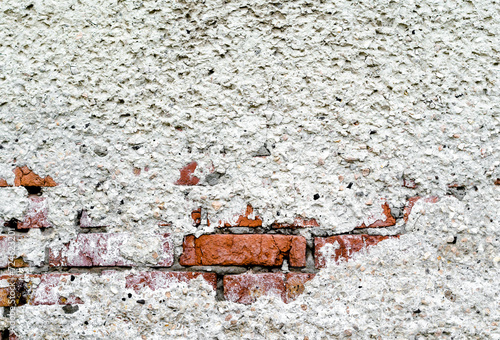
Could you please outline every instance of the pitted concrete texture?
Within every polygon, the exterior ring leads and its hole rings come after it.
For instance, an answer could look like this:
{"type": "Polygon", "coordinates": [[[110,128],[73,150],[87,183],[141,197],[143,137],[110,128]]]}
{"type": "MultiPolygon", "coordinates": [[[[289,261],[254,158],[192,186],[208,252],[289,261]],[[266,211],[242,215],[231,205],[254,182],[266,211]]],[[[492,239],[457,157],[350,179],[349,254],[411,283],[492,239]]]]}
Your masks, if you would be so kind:
{"type": "MultiPolygon", "coordinates": [[[[88,271],[60,287],[63,295],[67,284],[84,303],[67,306],[26,305],[9,309],[16,312],[15,324],[10,324],[7,310],[0,314],[0,328],[13,330],[20,339],[250,339],[411,338],[500,339],[500,262],[500,115],[499,84],[500,8],[495,1],[388,1],[208,1],[1,0],[0,9],[0,184],[16,186],[15,168],[25,166],[43,181],[42,195],[47,211],[46,230],[26,229],[16,244],[33,272],[47,265],[47,247],[58,253],[80,232],[77,220],[84,209],[94,225],[110,233],[127,233],[147,240],[168,232],[176,259],[181,255],[184,236],[212,233],[223,223],[235,224],[251,205],[250,219],[261,218],[263,228],[314,220],[310,227],[295,232],[309,240],[319,232],[342,234],[387,218],[389,207],[396,225],[376,229],[380,235],[402,234],[398,239],[390,238],[344,262],[330,264],[304,285],[304,293],[286,305],[280,296],[262,295],[250,306],[217,299],[213,287],[200,277],[153,290],[145,285],[139,294],[125,284],[127,275],[149,271],[157,242],[148,242],[142,247],[124,242],[119,254],[140,264],[137,268],[106,273],[88,271]],[[405,225],[403,214],[408,197],[440,197],[439,202],[416,201],[405,225]],[[190,214],[201,207],[200,224],[194,224],[190,214]]],[[[22,220],[31,205],[23,187],[0,187],[0,221],[22,220]]],[[[334,245],[323,248],[323,252],[335,253],[334,245]]]]}

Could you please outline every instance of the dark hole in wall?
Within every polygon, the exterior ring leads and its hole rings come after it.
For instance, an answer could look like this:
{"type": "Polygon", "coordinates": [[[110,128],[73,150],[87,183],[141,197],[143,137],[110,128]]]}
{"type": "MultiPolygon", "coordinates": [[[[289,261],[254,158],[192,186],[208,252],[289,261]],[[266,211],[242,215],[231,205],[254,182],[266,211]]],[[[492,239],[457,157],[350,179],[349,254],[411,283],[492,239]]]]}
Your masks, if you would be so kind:
{"type": "Polygon", "coordinates": [[[25,186],[25,188],[28,192],[29,195],[41,195],[42,193],[42,189],[41,187],[31,186],[25,186]]]}

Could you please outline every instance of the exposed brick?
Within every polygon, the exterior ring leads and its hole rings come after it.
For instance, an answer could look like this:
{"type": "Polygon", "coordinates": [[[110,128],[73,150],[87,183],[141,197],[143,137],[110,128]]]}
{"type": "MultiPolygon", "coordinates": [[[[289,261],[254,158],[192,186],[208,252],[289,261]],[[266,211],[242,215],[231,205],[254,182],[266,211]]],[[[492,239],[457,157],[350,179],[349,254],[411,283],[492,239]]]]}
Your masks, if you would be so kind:
{"type": "Polygon", "coordinates": [[[287,228],[297,229],[298,228],[302,228],[319,227],[319,224],[315,218],[308,219],[300,217],[296,217],[293,223],[276,223],[278,222],[273,223],[272,228],[276,229],[287,228]]]}
{"type": "Polygon", "coordinates": [[[30,196],[29,199],[29,203],[28,210],[22,222],[19,222],[17,226],[18,230],[19,229],[44,228],[51,227],[51,225],[48,221],[48,207],[46,198],[38,196],[30,196]]]}
{"type": "Polygon", "coordinates": [[[261,296],[275,296],[281,298],[284,302],[286,298],[284,279],[285,278],[284,274],[278,273],[263,273],[261,274],[253,274],[227,275],[223,277],[224,295],[226,300],[238,303],[246,304],[250,304],[254,302],[261,296]]]}
{"type": "Polygon", "coordinates": [[[247,205],[246,211],[241,215],[238,218],[238,219],[235,224],[227,223],[229,222],[219,221],[219,227],[261,227],[262,225],[262,220],[258,217],[260,216],[255,216],[255,218],[250,218],[250,217],[253,213],[253,208],[251,205],[247,205]]]}
{"type": "Polygon", "coordinates": [[[304,292],[304,284],[315,276],[314,274],[298,273],[289,273],[285,275],[281,273],[261,273],[257,274],[249,273],[250,274],[231,275],[227,275],[223,277],[224,295],[225,299],[236,303],[249,304],[255,302],[260,296],[275,296],[280,298],[286,303],[294,301],[298,296],[304,292]]]}
{"type": "MultiPolygon", "coordinates": [[[[403,218],[405,222],[405,224],[408,220],[411,213],[413,207],[418,200],[422,199],[421,197],[417,196],[413,197],[412,197],[407,200],[407,203],[404,209],[404,214],[403,218]]],[[[423,198],[423,201],[429,203],[435,203],[439,201],[439,198],[436,196],[429,196],[431,197],[427,197],[423,198]]]]}
{"type": "Polygon", "coordinates": [[[183,167],[180,171],[180,178],[173,184],[179,185],[183,185],[190,186],[197,185],[200,180],[199,178],[193,175],[194,171],[195,171],[197,166],[197,162],[192,162],[183,167]]]}
{"type": "Polygon", "coordinates": [[[382,205],[383,213],[383,217],[379,219],[379,216],[374,215],[369,217],[368,220],[368,226],[364,223],[363,223],[355,229],[367,228],[371,228],[386,227],[392,226],[396,224],[396,222],[395,218],[391,215],[391,210],[388,203],[385,201],[382,205]]]}
{"type": "Polygon", "coordinates": [[[249,234],[243,235],[226,234],[224,235],[203,235],[196,239],[192,234],[186,237],[183,245],[184,251],[179,261],[181,265],[189,266],[200,265],[250,265],[273,266],[281,266],[285,257],[289,258],[290,265],[294,267],[300,267],[305,266],[306,239],[301,236],[249,234]]]}
{"type": "Polygon", "coordinates": [[[495,185],[500,186],[500,178],[497,178],[494,182],[495,185]]]}
{"type": "Polygon", "coordinates": [[[36,305],[55,305],[78,304],[84,303],[80,298],[71,293],[64,297],[61,293],[61,287],[70,285],[72,276],[79,275],[53,273],[55,274],[40,274],[18,275],[0,275],[0,306],[4,307],[11,306],[20,306],[25,304],[36,305]],[[9,300],[9,296],[13,288],[15,292],[15,300],[13,304],[9,300]]]}
{"type": "Polygon", "coordinates": [[[304,284],[308,281],[312,280],[315,276],[315,274],[301,273],[288,273],[285,278],[286,282],[285,284],[286,294],[286,298],[285,302],[288,303],[293,301],[300,295],[304,292],[305,288],[304,284]]]}
{"type": "Polygon", "coordinates": [[[357,234],[358,235],[341,235],[324,238],[315,238],[315,264],[316,268],[324,268],[327,260],[321,250],[327,244],[333,244],[338,243],[339,248],[335,249],[333,256],[333,260],[337,262],[341,260],[348,260],[352,257],[354,253],[358,252],[370,246],[373,246],[386,239],[395,237],[399,237],[399,235],[395,236],[381,236],[357,234]]]}
{"type": "MultiPolygon", "coordinates": [[[[195,226],[199,226],[201,224],[202,220],[202,209],[201,207],[197,209],[192,211],[191,216],[193,223],[195,226]]],[[[206,221],[206,222],[209,227],[210,225],[210,223],[208,217],[206,221]]]]}
{"type": "MultiPolygon", "coordinates": [[[[103,266],[135,266],[134,262],[123,257],[120,253],[120,249],[126,240],[134,236],[126,233],[114,234],[90,233],[92,234],[79,234],[77,238],[66,244],[59,250],[49,249],[49,266],[71,266],[80,267],[103,266]]],[[[158,258],[162,259],[156,266],[167,267],[173,265],[173,254],[168,233],[163,235],[157,235],[161,238],[162,246],[156,254],[158,258]]]]}
{"type": "Polygon", "coordinates": [[[9,186],[6,180],[2,178],[0,178],[0,187],[7,187],[9,186]]]}
{"type": "Polygon", "coordinates": [[[168,287],[171,283],[182,282],[188,283],[188,282],[201,276],[206,282],[212,286],[214,290],[217,288],[217,277],[215,273],[184,272],[169,272],[154,271],[150,272],[143,272],[135,274],[131,274],[126,277],[126,288],[132,288],[137,294],[143,287],[148,287],[154,291],[159,289],[168,287]]]}
{"type": "Polygon", "coordinates": [[[52,187],[57,185],[55,181],[49,176],[42,178],[38,175],[31,171],[26,165],[22,167],[16,167],[13,171],[15,175],[15,179],[14,182],[15,186],[23,186],[44,187],[52,187]]]}
{"type": "Polygon", "coordinates": [[[32,305],[58,305],[81,304],[84,302],[72,293],[66,296],[61,294],[60,288],[63,286],[67,286],[71,285],[72,279],[79,275],[77,274],[61,274],[56,273],[52,274],[45,274],[40,277],[41,281],[33,292],[30,303],[32,305]]]}

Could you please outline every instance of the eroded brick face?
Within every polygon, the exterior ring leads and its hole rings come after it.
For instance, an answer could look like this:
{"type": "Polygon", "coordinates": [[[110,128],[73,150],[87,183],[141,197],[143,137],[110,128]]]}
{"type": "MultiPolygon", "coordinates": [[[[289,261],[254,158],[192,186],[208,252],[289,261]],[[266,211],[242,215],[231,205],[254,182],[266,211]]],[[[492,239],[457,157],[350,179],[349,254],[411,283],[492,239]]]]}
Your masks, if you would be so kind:
{"type": "Polygon", "coordinates": [[[200,180],[199,178],[193,175],[194,171],[195,171],[197,166],[197,162],[192,162],[184,166],[180,171],[180,178],[174,183],[177,185],[193,186],[198,184],[200,180]]]}
{"type": "Polygon", "coordinates": [[[274,296],[283,300],[286,298],[284,281],[285,275],[281,273],[264,273],[260,274],[225,275],[223,280],[224,290],[224,296],[226,300],[238,303],[247,304],[254,303],[260,296],[274,296]]]}
{"type": "Polygon", "coordinates": [[[273,266],[282,266],[284,258],[288,258],[291,266],[296,267],[300,267],[305,266],[305,260],[306,242],[303,236],[275,235],[250,234],[248,235],[204,235],[197,238],[191,235],[186,237],[183,245],[184,251],[179,261],[181,265],[191,266],[198,265],[234,265],[243,266],[250,265],[273,266]]]}
{"type": "Polygon", "coordinates": [[[253,208],[251,205],[247,205],[246,211],[241,215],[240,215],[237,220],[235,224],[227,222],[219,221],[219,226],[222,227],[261,227],[262,225],[262,221],[259,216],[254,216],[256,217],[252,218],[251,217],[253,213],[253,208]]]}
{"type": "Polygon", "coordinates": [[[46,198],[37,196],[30,196],[29,199],[29,203],[28,210],[23,220],[18,224],[17,228],[20,229],[43,228],[52,227],[48,220],[48,206],[46,198]]]}
{"type": "Polygon", "coordinates": [[[144,272],[135,274],[131,274],[126,277],[126,288],[130,288],[139,293],[144,287],[148,287],[154,291],[158,289],[167,288],[171,283],[182,282],[188,283],[190,281],[199,277],[202,277],[208,284],[212,286],[214,290],[217,288],[217,275],[214,273],[186,272],[169,272],[154,271],[150,272],[144,272]]]}
{"type": "Polygon", "coordinates": [[[368,226],[364,223],[357,227],[358,229],[365,228],[370,228],[387,227],[392,226],[396,224],[396,219],[392,216],[389,204],[386,202],[382,204],[383,214],[383,218],[379,218],[372,216],[367,220],[369,221],[368,226]]]}
{"type": "MultiPolygon", "coordinates": [[[[64,266],[81,267],[104,266],[123,266],[130,267],[135,265],[135,262],[131,259],[124,257],[120,250],[122,246],[132,235],[125,233],[114,234],[93,233],[89,234],[79,234],[76,239],[63,246],[63,249],[49,249],[49,262],[50,266],[64,266]]],[[[173,253],[168,234],[155,236],[160,239],[162,246],[155,254],[158,259],[157,266],[163,266],[167,267],[173,265],[173,253]]]]}
{"type": "Polygon", "coordinates": [[[223,282],[224,288],[224,296],[226,300],[238,303],[247,304],[254,303],[260,296],[274,296],[281,299],[286,303],[294,301],[298,296],[304,292],[305,288],[304,284],[308,281],[314,278],[315,274],[297,273],[290,273],[286,274],[280,273],[262,273],[252,274],[228,275],[224,276],[223,282]]]}
{"type": "Polygon", "coordinates": [[[53,180],[51,176],[47,176],[43,178],[31,171],[26,165],[22,167],[18,167],[13,170],[14,174],[15,174],[15,178],[14,182],[15,186],[39,187],[52,187],[58,184],[53,180]]]}
{"type": "Polygon", "coordinates": [[[424,202],[431,203],[437,203],[439,200],[439,198],[435,196],[426,197],[424,198],[417,196],[408,199],[407,203],[404,209],[404,219],[405,223],[407,222],[414,206],[418,200],[423,199],[424,202]]]}
{"type": "Polygon", "coordinates": [[[287,273],[285,280],[286,297],[285,302],[288,303],[295,300],[296,298],[304,292],[305,288],[305,283],[311,280],[315,277],[315,274],[303,273],[287,273]]]}
{"type": "Polygon", "coordinates": [[[360,234],[356,235],[341,235],[324,238],[315,238],[314,242],[315,244],[315,264],[316,268],[324,268],[328,259],[331,259],[337,262],[341,260],[348,260],[356,253],[370,246],[373,246],[386,239],[400,236],[385,236],[365,235],[360,234]],[[327,243],[338,247],[334,251],[330,258],[327,258],[325,254],[323,254],[322,249],[327,243]]]}

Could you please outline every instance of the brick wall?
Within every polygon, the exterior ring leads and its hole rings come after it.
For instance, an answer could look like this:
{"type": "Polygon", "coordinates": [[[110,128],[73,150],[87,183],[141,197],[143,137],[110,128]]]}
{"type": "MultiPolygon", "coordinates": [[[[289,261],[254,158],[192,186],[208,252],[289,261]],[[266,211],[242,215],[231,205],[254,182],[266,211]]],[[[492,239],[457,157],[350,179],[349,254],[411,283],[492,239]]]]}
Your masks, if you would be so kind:
{"type": "MultiPolygon", "coordinates": [[[[4,226],[13,236],[0,236],[0,259],[4,273],[0,278],[3,283],[1,290],[1,307],[16,307],[24,305],[69,305],[84,304],[86,298],[70,291],[72,283],[78,275],[109,275],[114,270],[127,271],[137,267],[142,271],[131,271],[122,284],[140,294],[142,288],[146,286],[153,290],[167,287],[172,282],[186,282],[200,277],[209,284],[221,299],[248,305],[261,296],[270,295],[277,296],[286,303],[292,301],[305,290],[304,285],[330,262],[337,264],[369,251],[372,246],[384,246],[383,240],[400,238],[401,228],[387,230],[387,227],[394,227],[398,222],[391,212],[390,204],[382,198],[379,203],[381,214],[367,217],[367,223],[362,223],[350,233],[338,235],[331,231],[329,236],[321,237],[301,236],[301,230],[321,228],[316,220],[298,217],[291,224],[280,224],[273,221],[264,221],[254,214],[252,206],[248,205],[233,224],[221,221],[214,233],[199,236],[183,235],[182,252],[179,257],[174,254],[175,245],[169,234],[151,234],[148,241],[157,245],[150,254],[149,264],[142,260],[124,257],[120,250],[126,243],[137,243],[140,248],[144,241],[132,233],[102,232],[103,227],[95,224],[86,210],[73,211],[76,222],[74,227],[76,234],[70,241],[45,246],[46,259],[35,266],[11,251],[18,239],[30,237],[24,230],[40,229],[42,233],[50,232],[51,224],[48,217],[49,205],[43,194],[44,188],[58,185],[50,176],[40,177],[26,166],[14,168],[15,178],[14,183],[6,182],[2,190],[9,190],[9,186],[21,186],[25,188],[29,204],[24,217],[19,220],[4,221],[4,226]],[[21,274],[10,274],[9,270],[22,268],[21,274]],[[60,287],[65,287],[66,293],[59,293],[60,287]],[[246,227],[244,234],[241,227],[246,227]]],[[[410,197],[402,215],[400,226],[408,220],[414,205],[421,197],[410,197]]],[[[175,185],[195,185],[187,173],[194,167],[190,164],[187,168],[181,170],[181,178],[175,185]]],[[[189,213],[194,226],[201,225],[203,207],[189,213]]],[[[422,198],[426,202],[438,202],[438,197],[422,198]]]]}

